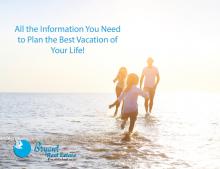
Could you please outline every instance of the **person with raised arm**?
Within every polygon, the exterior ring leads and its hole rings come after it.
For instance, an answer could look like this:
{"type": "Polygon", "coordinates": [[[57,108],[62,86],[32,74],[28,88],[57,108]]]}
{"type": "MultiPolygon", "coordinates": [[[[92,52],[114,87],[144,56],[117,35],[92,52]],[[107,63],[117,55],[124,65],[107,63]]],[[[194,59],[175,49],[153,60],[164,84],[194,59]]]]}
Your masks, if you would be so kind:
{"type": "MultiPolygon", "coordinates": [[[[113,81],[114,83],[117,82],[115,90],[116,94],[117,99],[118,98],[123,90],[124,90],[125,86],[125,83],[127,75],[127,69],[125,67],[121,67],[119,70],[117,75],[113,81]]],[[[116,106],[115,112],[114,115],[115,116],[117,115],[118,109],[120,105],[120,104],[119,102],[116,106]]]]}
{"type": "Polygon", "coordinates": [[[119,96],[115,102],[110,105],[109,104],[109,108],[116,106],[123,100],[124,104],[122,110],[122,114],[121,119],[122,117],[121,129],[124,129],[125,127],[126,122],[128,119],[129,117],[130,121],[129,129],[128,133],[128,137],[132,134],[135,123],[137,118],[138,112],[138,103],[137,105],[138,96],[143,96],[146,100],[149,96],[148,92],[145,92],[143,91],[139,88],[137,86],[139,82],[139,79],[137,75],[133,73],[131,73],[130,75],[129,73],[127,80],[127,84],[126,88],[122,91],[121,95],[119,96]]]}

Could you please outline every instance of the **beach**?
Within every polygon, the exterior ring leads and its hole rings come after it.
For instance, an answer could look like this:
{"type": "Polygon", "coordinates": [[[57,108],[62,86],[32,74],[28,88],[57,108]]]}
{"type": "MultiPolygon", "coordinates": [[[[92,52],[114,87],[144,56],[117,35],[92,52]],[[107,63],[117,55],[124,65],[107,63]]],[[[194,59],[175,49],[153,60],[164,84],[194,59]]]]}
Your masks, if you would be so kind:
{"type": "Polygon", "coordinates": [[[124,131],[120,129],[121,120],[113,118],[113,110],[108,110],[108,104],[112,102],[116,97],[112,94],[65,94],[9,93],[0,93],[0,121],[1,125],[0,132],[0,168],[49,168],[53,169],[60,168],[134,168],[183,169],[215,169],[220,168],[219,160],[220,156],[219,150],[220,148],[220,104],[219,106],[220,95],[212,93],[188,92],[173,92],[156,94],[154,111],[150,117],[145,119],[144,102],[142,98],[139,99],[139,114],[132,139],[128,142],[120,141],[128,127],[128,123],[124,131]],[[37,153],[33,151],[35,143],[40,141],[48,146],[58,145],[62,151],[74,153],[78,155],[72,160],[49,160],[41,153],[37,153]],[[13,152],[14,138],[30,140],[32,147],[32,152],[28,157],[23,159],[15,156],[13,152]]]}

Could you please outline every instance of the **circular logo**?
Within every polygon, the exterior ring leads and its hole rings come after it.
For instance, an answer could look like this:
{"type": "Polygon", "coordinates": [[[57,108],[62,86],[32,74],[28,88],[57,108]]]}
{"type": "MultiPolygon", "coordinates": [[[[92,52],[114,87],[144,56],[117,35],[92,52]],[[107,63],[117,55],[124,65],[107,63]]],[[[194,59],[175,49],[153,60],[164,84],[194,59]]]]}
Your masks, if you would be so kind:
{"type": "Polygon", "coordinates": [[[25,140],[19,140],[18,142],[17,140],[13,147],[14,154],[18,157],[23,158],[27,157],[30,153],[31,151],[31,145],[29,141],[25,140]]]}

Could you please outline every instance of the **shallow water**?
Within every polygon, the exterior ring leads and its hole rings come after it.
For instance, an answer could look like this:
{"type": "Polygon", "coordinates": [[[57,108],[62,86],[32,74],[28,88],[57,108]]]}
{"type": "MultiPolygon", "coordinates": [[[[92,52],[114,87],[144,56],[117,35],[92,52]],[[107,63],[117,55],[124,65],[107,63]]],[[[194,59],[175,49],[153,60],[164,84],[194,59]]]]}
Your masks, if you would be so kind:
{"type": "Polygon", "coordinates": [[[127,129],[128,125],[124,131],[120,129],[120,119],[116,119],[112,117],[114,110],[108,110],[107,105],[114,100],[114,95],[110,94],[8,94],[4,93],[0,94],[0,168],[88,168],[137,168],[180,169],[188,168],[199,169],[216,169],[220,168],[220,107],[219,103],[220,95],[211,93],[190,93],[179,92],[175,93],[161,93],[155,97],[155,105],[153,114],[147,118],[144,117],[143,99],[139,98],[139,113],[134,134],[130,142],[124,142],[120,140],[127,129]],[[48,161],[44,155],[39,153],[31,153],[28,158],[22,159],[15,156],[12,150],[15,138],[25,138],[31,141],[32,146],[38,141],[42,141],[45,145],[60,145],[64,151],[70,152],[74,152],[79,155],[73,161],[48,161]]]}

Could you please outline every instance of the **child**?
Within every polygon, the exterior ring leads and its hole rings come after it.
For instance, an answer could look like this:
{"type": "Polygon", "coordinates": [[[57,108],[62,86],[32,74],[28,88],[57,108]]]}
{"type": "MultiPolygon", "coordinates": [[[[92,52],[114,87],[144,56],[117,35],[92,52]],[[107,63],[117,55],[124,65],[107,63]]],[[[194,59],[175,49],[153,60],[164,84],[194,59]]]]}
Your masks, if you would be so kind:
{"type": "Polygon", "coordinates": [[[130,118],[130,123],[129,130],[128,134],[131,134],[133,130],[134,126],[138,113],[138,108],[137,101],[138,95],[140,95],[146,98],[146,97],[150,97],[148,93],[145,93],[140,89],[135,86],[139,83],[139,79],[137,75],[133,73],[132,73],[128,75],[127,82],[127,86],[125,89],[118,98],[113,104],[109,105],[109,108],[113,108],[111,107],[118,105],[123,99],[124,103],[122,110],[122,117],[123,121],[121,125],[121,128],[124,129],[127,119],[130,118]]]}
{"type": "MultiPolygon", "coordinates": [[[[113,81],[114,83],[117,82],[117,84],[115,90],[117,98],[118,98],[123,90],[124,90],[125,82],[127,75],[127,69],[125,67],[121,67],[119,70],[119,71],[117,75],[113,81]]],[[[120,105],[120,103],[119,103],[115,105],[117,106],[116,107],[114,115],[115,116],[117,115],[118,109],[120,105]]]]}

